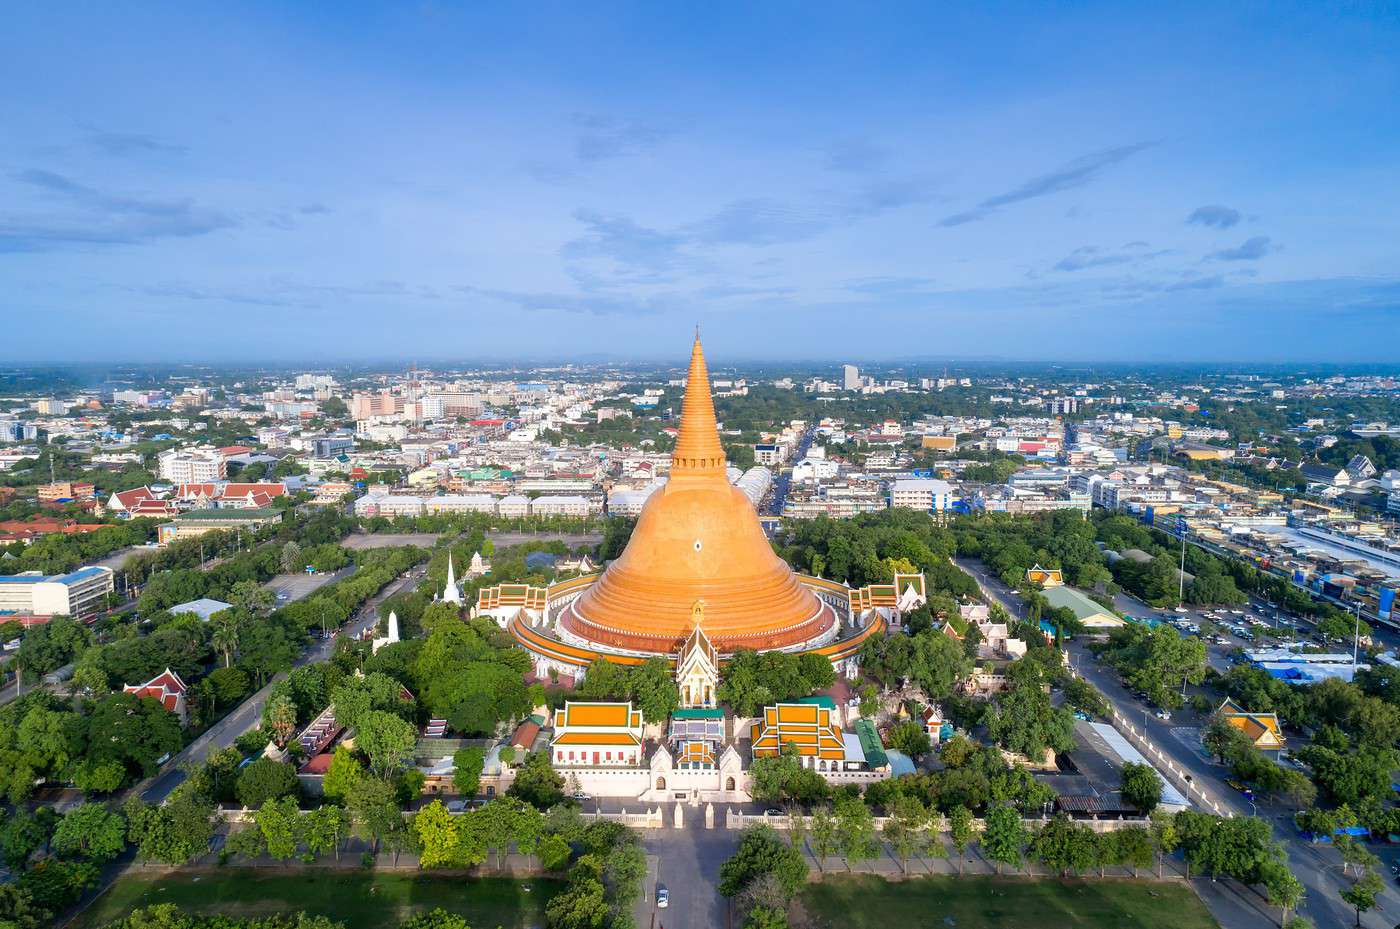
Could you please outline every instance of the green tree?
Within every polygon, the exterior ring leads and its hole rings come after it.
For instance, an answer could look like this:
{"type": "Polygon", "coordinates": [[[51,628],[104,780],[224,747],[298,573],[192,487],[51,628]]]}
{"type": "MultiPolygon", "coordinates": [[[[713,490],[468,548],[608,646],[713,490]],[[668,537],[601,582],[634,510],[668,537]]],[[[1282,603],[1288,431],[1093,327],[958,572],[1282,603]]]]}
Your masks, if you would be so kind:
{"type": "Polygon", "coordinates": [[[1060,873],[1062,877],[1067,877],[1070,871],[1084,871],[1095,862],[1094,835],[1090,830],[1071,821],[1067,815],[1060,813],[1051,819],[1030,837],[1029,854],[1046,867],[1060,873]]]}
{"type": "Polygon", "coordinates": [[[1067,708],[1053,706],[1048,691],[1048,676],[1038,663],[1030,660],[1013,663],[1007,672],[1009,687],[999,695],[986,719],[989,735],[1002,747],[1038,762],[1042,760],[1047,747],[1061,753],[1073,747],[1073,716],[1067,708]]]}
{"type": "Polygon", "coordinates": [[[976,835],[973,825],[973,817],[971,811],[964,806],[956,806],[948,813],[948,822],[950,837],[959,856],[959,876],[963,876],[966,857],[966,852],[975,839],[976,835]]]}
{"type": "Polygon", "coordinates": [[[789,896],[795,894],[805,882],[808,870],[804,856],[781,839],[774,830],[766,826],[751,826],[745,829],[735,853],[721,865],[718,889],[722,896],[733,898],[758,877],[769,875],[776,877],[789,896]]]}
{"type": "Polygon", "coordinates": [[[417,914],[401,925],[400,929],[471,929],[465,918],[461,915],[450,913],[440,908],[436,908],[430,911],[417,914]]]}
{"type": "Polygon", "coordinates": [[[111,793],[120,788],[127,778],[126,768],[119,762],[114,760],[107,761],[85,761],[76,766],[73,777],[75,785],[89,795],[111,793]]]}
{"type": "Polygon", "coordinates": [[[1120,789],[1123,799],[1145,815],[1150,815],[1161,801],[1162,782],[1160,777],[1150,764],[1127,762],[1120,771],[1120,789]]]}
{"type": "Polygon", "coordinates": [[[460,795],[473,798],[479,791],[481,774],[484,768],[484,751],[479,747],[469,747],[458,750],[454,755],[454,786],[460,795]]]}
{"type": "Polygon", "coordinates": [[[16,872],[23,871],[33,853],[50,841],[53,827],[49,818],[20,811],[0,820],[0,849],[3,853],[6,866],[16,872]]]}
{"type": "Polygon", "coordinates": [[[397,834],[404,830],[404,820],[396,800],[393,786],[382,780],[362,776],[351,785],[347,797],[347,807],[355,823],[359,825],[370,840],[372,853],[378,854],[382,842],[393,841],[397,834]]]}
{"type": "Polygon", "coordinates": [[[507,792],[509,796],[516,797],[544,811],[563,801],[563,779],[553,768],[546,753],[542,752],[527,754],[524,764],[518,768],[515,779],[507,792]]]}
{"type": "Polygon", "coordinates": [[[440,801],[435,800],[420,810],[413,818],[412,827],[421,847],[420,863],[423,868],[448,867],[458,863],[460,854],[457,822],[440,801]]]}
{"type": "Polygon", "coordinates": [[[902,871],[908,872],[907,860],[922,845],[923,831],[929,823],[929,812],[917,797],[905,795],[897,798],[882,830],[884,837],[899,858],[902,871]]]}
{"type": "Polygon", "coordinates": [[[665,721],[679,707],[679,692],[673,664],[669,659],[660,656],[649,659],[630,673],[628,683],[628,695],[643,712],[644,720],[654,723],[665,721]]]}
{"type": "Polygon", "coordinates": [[[1374,872],[1368,870],[1364,875],[1339,891],[1340,898],[1355,910],[1355,927],[1361,927],[1361,915],[1376,906],[1377,898],[1384,888],[1382,881],[1374,872]]]}
{"type": "Polygon", "coordinates": [[[225,849],[231,856],[240,857],[251,860],[259,857],[266,852],[266,843],[260,828],[254,824],[231,833],[226,840],[225,849]]]}
{"type": "Polygon", "coordinates": [[[551,834],[544,837],[540,843],[537,852],[541,867],[545,870],[551,872],[560,871],[568,865],[572,853],[570,845],[564,837],[557,834],[551,834]]]}
{"type": "Polygon", "coordinates": [[[159,759],[175,753],[182,747],[184,740],[178,719],[155,700],[123,693],[111,695],[95,703],[86,718],[88,749],[85,760],[94,763],[113,761],[123,764],[128,773],[149,777],[157,772],[159,759]]]}
{"type": "Polygon", "coordinates": [[[839,795],[834,806],[842,855],[851,865],[874,857],[878,852],[878,844],[875,837],[876,833],[873,817],[869,808],[858,796],[839,795]]]}
{"type": "Polygon", "coordinates": [[[997,863],[998,874],[1003,863],[1017,869],[1021,867],[1027,836],[1020,814],[1012,807],[998,806],[990,809],[985,818],[985,826],[981,841],[982,847],[988,858],[997,863]]]}
{"type": "Polygon", "coordinates": [[[296,731],[297,721],[297,712],[296,705],[288,695],[281,694],[270,697],[264,709],[263,726],[271,732],[278,745],[286,745],[296,731]]]}
{"type": "Polygon", "coordinates": [[[170,864],[185,864],[206,853],[215,827],[215,809],[210,801],[195,790],[192,782],[187,781],[172,792],[163,805],[150,807],[138,798],[129,799],[124,808],[129,840],[137,845],[138,858],[144,861],[158,861],[170,864]]]}
{"type": "Polygon", "coordinates": [[[931,750],[931,741],[925,728],[918,722],[911,720],[905,720],[892,727],[889,736],[890,745],[912,758],[916,758],[927,753],[931,750]]]}
{"type": "Polygon", "coordinates": [[[97,803],[86,803],[67,811],[59,822],[52,837],[52,849],[60,855],[67,856],[79,855],[100,863],[113,859],[123,851],[126,845],[126,822],[122,816],[97,803]]]}
{"type": "Polygon", "coordinates": [[[351,751],[343,745],[337,745],[323,781],[323,794],[329,798],[346,804],[353,789],[366,775],[364,768],[351,751]]]}
{"type": "Polygon", "coordinates": [[[372,710],[364,714],[356,731],[356,744],[369,758],[371,770],[380,777],[387,780],[404,767],[411,759],[417,740],[417,733],[413,726],[394,714],[380,710],[372,710]]]}
{"type": "Polygon", "coordinates": [[[1151,838],[1157,861],[1157,877],[1161,878],[1164,857],[1174,851],[1177,847],[1179,842],[1175,826],[1175,816],[1158,810],[1151,813],[1151,838]]]}
{"type": "Polygon", "coordinates": [[[1264,888],[1269,902],[1274,905],[1280,907],[1280,927],[1288,926],[1290,912],[1295,910],[1305,893],[1304,885],[1295,877],[1285,863],[1275,860],[1270,860],[1260,869],[1259,882],[1264,888]]]}
{"type": "Polygon", "coordinates": [[[289,763],[281,763],[265,757],[256,759],[245,767],[238,776],[235,791],[236,799],[246,808],[259,809],[269,800],[299,794],[299,784],[295,767],[289,763]]]}
{"type": "Polygon", "coordinates": [[[1164,624],[1153,629],[1137,624],[1129,624],[1112,632],[1104,657],[1120,671],[1126,683],[1145,692],[1154,704],[1166,707],[1180,706],[1182,699],[1179,692],[1185,683],[1201,683],[1206,673],[1206,645],[1198,637],[1183,637],[1173,628],[1164,624]]]}
{"type": "Polygon", "coordinates": [[[295,798],[287,797],[266,800],[256,814],[256,823],[265,840],[268,854],[275,859],[284,860],[293,857],[302,837],[302,821],[295,798]]]}
{"type": "Polygon", "coordinates": [[[304,568],[304,563],[301,547],[294,539],[285,543],[281,549],[280,560],[282,571],[289,574],[300,573],[304,568]]]}
{"type": "Polygon", "coordinates": [[[589,664],[583,680],[578,689],[579,696],[588,700],[624,700],[628,698],[629,686],[628,673],[623,667],[604,658],[600,658],[589,664]]]}
{"type": "Polygon", "coordinates": [[[839,826],[829,807],[821,806],[813,811],[811,821],[811,845],[820,869],[824,863],[837,849],[839,826]]]}
{"type": "Polygon", "coordinates": [[[333,851],[338,862],[341,841],[348,834],[350,827],[350,819],[346,809],[333,805],[325,805],[310,812],[303,818],[302,827],[303,839],[309,852],[313,855],[320,856],[328,850],[333,851]]]}
{"type": "Polygon", "coordinates": [[[229,601],[234,608],[254,617],[263,617],[270,613],[275,606],[276,602],[274,593],[254,580],[244,580],[233,584],[229,594],[229,601]]]}

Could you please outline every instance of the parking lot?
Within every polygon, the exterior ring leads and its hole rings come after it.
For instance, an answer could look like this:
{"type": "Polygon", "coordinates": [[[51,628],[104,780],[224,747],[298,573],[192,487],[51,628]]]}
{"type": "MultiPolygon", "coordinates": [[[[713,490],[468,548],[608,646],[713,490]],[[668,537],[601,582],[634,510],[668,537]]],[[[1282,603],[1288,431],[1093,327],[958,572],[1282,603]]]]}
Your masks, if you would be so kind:
{"type": "Polygon", "coordinates": [[[335,572],[319,572],[315,574],[292,574],[278,575],[264,586],[275,593],[277,606],[281,606],[303,599],[319,588],[334,581],[347,577],[354,572],[354,567],[350,566],[335,572]]]}

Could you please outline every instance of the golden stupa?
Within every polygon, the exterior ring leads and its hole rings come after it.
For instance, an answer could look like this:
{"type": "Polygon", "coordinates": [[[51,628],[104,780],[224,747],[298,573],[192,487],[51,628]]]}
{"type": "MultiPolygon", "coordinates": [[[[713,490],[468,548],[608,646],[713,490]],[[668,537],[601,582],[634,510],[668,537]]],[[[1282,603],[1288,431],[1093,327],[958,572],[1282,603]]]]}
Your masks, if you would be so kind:
{"type": "Polygon", "coordinates": [[[720,442],[702,347],[696,333],[669,482],[648,499],[625,551],[559,618],[562,626],[586,640],[630,651],[670,654],[690,633],[697,620],[719,651],[729,653],[738,648],[783,649],[811,642],[834,625],[835,616],[772,550],[752,504],[726,477],[726,460],[720,442]]]}

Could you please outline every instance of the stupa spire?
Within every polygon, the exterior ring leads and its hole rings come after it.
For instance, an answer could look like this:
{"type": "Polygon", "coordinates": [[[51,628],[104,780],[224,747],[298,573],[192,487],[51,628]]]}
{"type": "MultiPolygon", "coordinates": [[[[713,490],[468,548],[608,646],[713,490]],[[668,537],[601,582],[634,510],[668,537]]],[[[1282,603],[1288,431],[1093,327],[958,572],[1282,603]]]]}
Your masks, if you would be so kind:
{"type": "Polygon", "coordinates": [[[672,476],[724,474],[726,461],[719,437],[707,369],[697,327],[696,335],[692,349],[678,435],[672,462],[672,476]]]}

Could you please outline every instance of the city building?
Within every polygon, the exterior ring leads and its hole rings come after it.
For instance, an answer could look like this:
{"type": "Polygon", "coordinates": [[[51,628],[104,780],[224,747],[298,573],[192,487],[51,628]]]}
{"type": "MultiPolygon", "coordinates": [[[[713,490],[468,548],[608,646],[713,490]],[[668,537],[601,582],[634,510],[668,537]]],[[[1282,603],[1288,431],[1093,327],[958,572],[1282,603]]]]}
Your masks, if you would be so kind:
{"type": "Polygon", "coordinates": [[[953,500],[953,488],[947,481],[927,478],[897,479],[891,484],[890,497],[890,506],[894,508],[904,508],[918,510],[924,512],[944,512],[951,509],[953,500]]]}
{"type": "Polygon", "coordinates": [[[114,572],[109,567],[89,566],[62,575],[48,575],[35,571],[0,577],[0,621],[15,619],[27,625],[45,622],[53,616],[60,614],[82,619],[105,608],[107,595],[114,591],[114,572]]]}
{"type": "Polygon", "coordinates": [[[162,453],[158,457],[159,476],[164,480],[176,484],[190,484],[223,481],[227,478],[227,460],[214,449],[172,449],[162,453]]]}
{"type": "Polygon", "coordinates": [[[861,386],[861,380],[857,366],[848,364],[842,365],[842,388],[845,390],[858,390],[861,386]]]}
{"type": "Polygon", "coordinates": [[[276,509],[264,508],[260,509],[216,509],[194,510],[158,527],[158,543],[163,546],[175,541],[199,536],[212,531],[230,531],[253,530],[282,521],[283,512],[276,509]]]}

